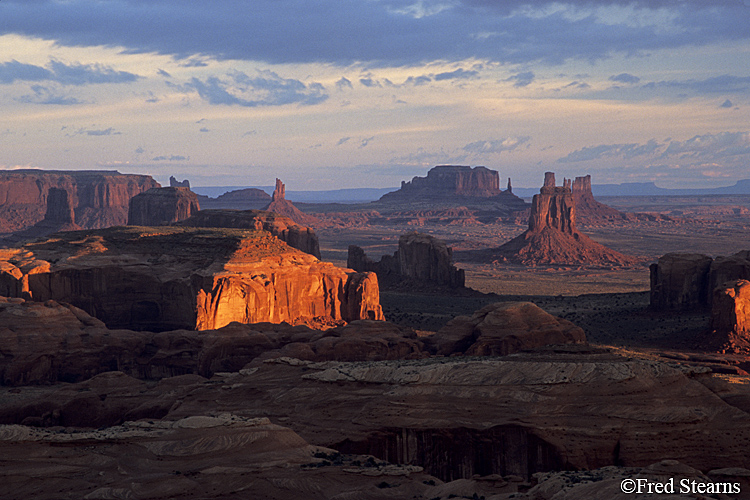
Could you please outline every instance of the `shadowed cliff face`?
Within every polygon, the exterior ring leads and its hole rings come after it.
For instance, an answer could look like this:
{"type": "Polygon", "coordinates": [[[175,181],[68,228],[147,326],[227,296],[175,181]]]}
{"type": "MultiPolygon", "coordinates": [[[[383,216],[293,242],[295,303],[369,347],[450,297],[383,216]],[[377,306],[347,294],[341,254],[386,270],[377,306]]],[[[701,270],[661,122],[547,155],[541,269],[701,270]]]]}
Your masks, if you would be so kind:
{"type": "Polygon", "coordinates": [[[187,187],[169,187],[165,188],[154,188],[133,197],[129,202],[128,219],[128,225],[141,226],[152,226],[167,225],[187,218],[200,211],[200,207],[197,195],[187,187]]]}
{"type": "Polygon", "coordinates": [[[159,186],[157,182],[149,176],[141,175],[121,174],[115,171],[61,171],[22,170],[0,173],[0,232],[9,232],[23,230],[42,220],[46,212],[49,192],[52,187],[67,191],[70,205],[75,213],[75,223],[84,228],[98,228],[127,224],[128,201],[137,194],[159,186]]]}
{"type": "Polygon", "coordinates": [[[131,226],[94,231],[62,233],[47,241],[29,244],[19,249],[3,251],[0,275],[0,286],[11,296],[24,296],[42,301],[51,299],[68,302],[90,313],[112,327],[156,330],[218,328],[231,322],[250,323],[266,321],[277,323],[344,322],[359,319],[383,320],[376,277],[371,273],[358,273],[326,263],[293,248],[264,231],[167,227],[155,228],[131,226]]]}

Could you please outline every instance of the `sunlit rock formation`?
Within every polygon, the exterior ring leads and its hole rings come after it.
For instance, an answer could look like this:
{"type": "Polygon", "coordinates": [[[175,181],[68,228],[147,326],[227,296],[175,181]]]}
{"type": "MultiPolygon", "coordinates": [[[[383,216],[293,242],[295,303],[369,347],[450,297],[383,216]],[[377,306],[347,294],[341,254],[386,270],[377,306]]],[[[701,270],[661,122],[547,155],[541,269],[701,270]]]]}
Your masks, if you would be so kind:
{"type": "Polygon", "coordinates": [[[452,251],[443,241],[428,235],[414,232],[402,235],[399,239],[399,248],[393,256],[383,256],[379,262],[372,261],[361,248],[355,245],[349,245],[347,266],[358,271],[371,271],[376,273],[380,276],[395,276],[457,288],[465,286],[465,275],[463,269],[458,269],[453,265],[452,251]]]}
{"type": "Polygon", "coordinates": [[[529,220],[529,229],[520,235],[497,249],[496,253],[509,261],[527,264],[565,264],[612,265],[633,265],[637,263],[637,259],[612,250],[594,241],[578,231],[576,224],[576,205],[571,186],[571,180],[565,179],[561,187],[556,186],[554,172],[546,172],[543,186],[538,194],[533,197],[529,220]]]}
{"type": "Polygon", "coordinates": [[[128,225],[141,226],[154,226],[167,225],[187,218],[201,210],[196,194],[186,187],[168,187],[166,188],[153,188],[132,198],[129,205],[128,220],[128,225]]]}
{"type": "Polygon", "coordinates": [[[283,182],[277,178],[276,185],[271,202],[263,208],[263,210],[275,213],[289,218],[298,224],[303,225],[314,225],[318,220],[314,217],[306,214],[302,212],[293,205],[291,201],[285,199],[285,186],[283,182]]]}
{"type": "Polygon", "coordinates": [[[301,226],[289,218],[273,212],[258,210],[244,210],[215,209],[211,210],[203,210],[184,220],[179,221],[175,225],[191,227],[210,227],[263,230],[271,233],[292,247],[319,258],[321,257],[320,253],[318,237],[312,228],[301,226]]]}
{"type": "Polygon", "coordinates": [[[121,174],[115,171],[50,171],[29,169],[4,172],[0,173],[0,222],[1,232],[14,232],[28,228],[45,218],[50,188],[65,190],[68,194],[68,203],[73,210],[75,223],[84,228],[98,228],[127,224],[129,199],[138,194],[160,185],[150,176],[143,175],[121,174]]]}
{"type": "Polygon", "coordinates": [[[452,165],[440,165],[429,170],[426,177],[415,177],[410,181],[402,181],[400,190],[384,195],[380,201],[394,201],[428,197],[481,197],[485,198],[499,196],[501,192],[499,185],[499,175],[497,171],[481,166],[476,167],[452,165]]]}
{"type": "Polygon", "coordinates": [[[235,321],[242,323],[273,322],[333,324],[361,319],[383,320],[377,279],[374,273],[359,273],[322,262],[310,255],[292,248],[267,232],[231,229],[170,227],[134,227],[128,226],[81,233],[63,233],[50,240],[28,244],[21,248],[0,252],[0,291],[10,296],[25,296],[39,301],[56,300],[71,303],[105,322],[110,327],[160,331],[181,328],[204,330],[218,328],[235,321]]]}
{"type": "Polygon", "coordinates": [[[711,329],[715,334],[725,336],[736,336],[744,339],[746,343],[750,343],[750,280],[736,280],[723,283],[715,289],[713,295],[711,319],[711,329]]]}

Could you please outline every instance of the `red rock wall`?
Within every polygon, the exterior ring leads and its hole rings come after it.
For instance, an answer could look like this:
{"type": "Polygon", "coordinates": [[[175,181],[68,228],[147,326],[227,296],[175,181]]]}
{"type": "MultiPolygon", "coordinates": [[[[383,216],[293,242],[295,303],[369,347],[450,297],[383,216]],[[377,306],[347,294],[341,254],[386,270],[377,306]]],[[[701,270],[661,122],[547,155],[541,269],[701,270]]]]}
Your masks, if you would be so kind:
{"type": "Polygon", "coordinates": [[[0,174],[0,233],[19,231],[30,227],[43,219],[46,212],[48,195],[50,188],[64,189],[68,192],[70,205],[74,209],[76,223],[84,228],[99,228],[117,225],[123,225],[127,222],[128,202],[133,196],[159,185],[151,176],[123,174],[113,171],[59,171],[23,170],[8,172],[0,174]]]}
{"type": "Polygon", "coordinates": [[[183,220],[200,211],[197,195],[185,187],[169,187],[165,188],[155,188],[135,196],[129,201],[128,225],[147,226],[155,226],[166,225],[183,220]]]}

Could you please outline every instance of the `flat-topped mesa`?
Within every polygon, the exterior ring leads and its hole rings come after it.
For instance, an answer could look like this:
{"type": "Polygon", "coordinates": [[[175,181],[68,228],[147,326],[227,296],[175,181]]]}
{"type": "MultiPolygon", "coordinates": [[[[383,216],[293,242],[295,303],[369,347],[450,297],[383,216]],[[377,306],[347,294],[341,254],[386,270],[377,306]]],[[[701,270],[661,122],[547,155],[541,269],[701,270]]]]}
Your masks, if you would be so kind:
{"type": "Polygon", "coordinates": [[[402,181],[400,190],[393,193],[385,194],[383,198],[402,195],[415,196],[428,196],[438,194],[453,196],[489,197],[501,194],[499,187],[499,175],[497,171],[481,166],[476,167],[452,165],[440,165],[429,170],[426,177],[414,177],[410,182],[402,181]]]}
{"type": "Polygon", "coordinates": [[[529,218],[529,229],[517,237],[498,248],[499,255],[511,261],[526,264],[611,265],[634,265],[638,263],[637,258],[622,254],[597,243],[578,231],[576,224],[576,204],[572,189],[572,181],[564,178],[562,186],[556,186],[554,172],[546,172],[544,182],[539,194],[534,195],[529,218]]]}
{"type": "Polygon", "coordinates": [[[0,251],[0,291],[8,297],[24,297],[39,301],[53,300],[69,303],[98,318],[111,328],[157,331],[180,329],[205,330],[219,328],[234,322],[249,324],[262,322],[317,325],[339,324],[361,319],[384,320],[379,300],[378,282],[375,273],[359,273],[327,263],[295,249],[265,231],[165,226],[156,228],[127,226],[81,232],[60,233],[53,239],[31,243],[20,248],[0,251]]]}
{"type": "Polygon", "coordinates": [[[146,192],[133,197],[130,201],[128,215],[128,225],[139,226],[154,226],[167,225],[187,218],[201,210],[196,194],[186,187],[167,187],[165,188],[153,188],[146,192]]]}
{"type": "Polygon", "coordinates": [[[269,204],[262,208],[262,210],[275,213],[289,218],[299,225],[308,226],[314,225],[320,221],[317,218],[304,213],[295,207],[291,201],[285,199],[285,184],[277,177],[275,189],[272,196],[272,200],[269,204]]]}
{"type": "Polygon", "coordinates": [[[402,235],[399,239],[399,248],[393,256],[384,255],[378,263],[371,260],[359,246],[349,245],[347,266],[358,271],[372,271],[382,278],[386,276],[395,276],[399,278],[406,278],[420,282],[425,282],[448,286],[452,288],[460,288],[465,286],[465,275],[464,270],[456,268],[453,264],[452,251],[443,241],[426,234],[413,232],[402,235]]]}
{"type": "Polygon", "coordinates": [[[321,259],[318,237],[312,228],[299,225],[287,217],[272,212],[255,210],[209,209],[211,210],[202,210],[189,218],[175,223],[175,225],[190,227],[207,227],[263,230],[271,233],[292,247],[321,259]]]}
{"type": "Polygon", "coordinates": [[[135,195],[160,185],[152,177],[144,175],[122,174],[116,171],[51,171],[27,169],[0,173],[0,226],[3,232],[14,232],[29,228],[43,219],[46,213],[50,189],[54,188],[68,191],[68,203],[75,213],[75,223],[84,228],[97,228],[127,224],[128,202],[135,195]]]}

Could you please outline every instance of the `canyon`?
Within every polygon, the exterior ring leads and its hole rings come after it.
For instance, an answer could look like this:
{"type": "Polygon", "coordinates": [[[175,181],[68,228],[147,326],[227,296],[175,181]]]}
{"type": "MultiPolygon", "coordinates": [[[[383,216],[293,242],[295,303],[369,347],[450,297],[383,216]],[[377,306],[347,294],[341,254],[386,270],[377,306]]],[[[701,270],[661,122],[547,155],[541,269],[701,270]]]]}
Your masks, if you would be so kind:
{"type": "MultiPolygon", "coordinates": [[[[385,200],[351,205],[290,202],[280,179],[273,197],[248,189],[211,199],[188,214],[175,199],[140,212],[169,215],[148,225],[45,234],[0,250],[0,450],[6,458],[0,472],[2,498],[304,498],[548,500],[634,498],[619,491],[621,480],[636,476],[739,485],[739,493],[718,498],[748,498],[750,471],[746,450],[750,437],[747,242],[750,227],[742,208],[750,199],[707,200],[704,209],[684,207],[685,200],[594,199],[589,175],[556,184],[552,173],[530,204],[499,188],[499,174],[483,167],[439,166],[385,200]],[[306,223],[264,209],[274,205],[304,214],[306,223]],[[522,240],[526,253],[497,251],[509,242],[522,240]]],[[[42,226],[76,230],[75,201],[66,189],[50,187],[42,226]]],[[[156,193],[187,192],[187,186],[174,186],[156,193]]]]}

